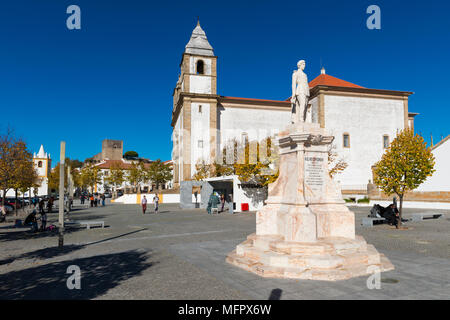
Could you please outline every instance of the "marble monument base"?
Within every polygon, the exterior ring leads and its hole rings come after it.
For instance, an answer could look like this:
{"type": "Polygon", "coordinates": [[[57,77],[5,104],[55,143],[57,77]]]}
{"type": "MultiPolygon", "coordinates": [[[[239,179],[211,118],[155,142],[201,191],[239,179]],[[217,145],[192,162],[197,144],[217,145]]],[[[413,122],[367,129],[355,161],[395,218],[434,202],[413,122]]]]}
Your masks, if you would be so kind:
{"type": "Polygon", "coordinates": [[[232,252],[227,256],[227,262],[264,277],[321,280],[341,280],[395,269],[389,260],[361,237],[355,235],[355,227],[354,214],[345,206],[339,189],[328,173],[328,150],[334,138],[317,124],[302,123],[288,126],[286,130],[279,134],[278,144],[280,149],[279,178],[269,186],[269,195],[265,206],[256,213],[256,233],[251,235],[232,252]]]}
{"type": "Polygon", "coordinates": [[[376,272],[393,271],[394,267],[383,254],[378,253],[374,246],[367,244],[363,238],[357,235],[354,240],[343,238],[334,238],[320,239],[313,243],[288,242],[283,240],[281,236],[259,236],[252,234],[247,237],[247,240],[238,245],[234,251],[230,253],[226,259],[227,262],[263,277],[274,278],[283,278],[336,281],[372,274],[376,272]]]}

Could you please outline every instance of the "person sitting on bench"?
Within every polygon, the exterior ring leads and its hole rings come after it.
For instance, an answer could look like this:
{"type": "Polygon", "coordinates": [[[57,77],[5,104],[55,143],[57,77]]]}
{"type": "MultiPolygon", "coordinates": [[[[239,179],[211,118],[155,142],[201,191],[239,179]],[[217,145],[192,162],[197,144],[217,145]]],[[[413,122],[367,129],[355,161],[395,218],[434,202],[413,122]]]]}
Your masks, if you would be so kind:
{"type": "Polygon", "coordinates": [[[399,212],[395,204],[393,203],[391,204],[383,210],[382,216],[386,219],[389,225],[393,225],[398,229],[399,216],[399,212]]]}
{"type": "Polygon", "coordinates": [[[32,232],[37,232],[38,230],[38,225],[36,215],[36,210],[34,209],[26,218],[24,222],[24,225],[33,227],[31,229],[32,232]]]}

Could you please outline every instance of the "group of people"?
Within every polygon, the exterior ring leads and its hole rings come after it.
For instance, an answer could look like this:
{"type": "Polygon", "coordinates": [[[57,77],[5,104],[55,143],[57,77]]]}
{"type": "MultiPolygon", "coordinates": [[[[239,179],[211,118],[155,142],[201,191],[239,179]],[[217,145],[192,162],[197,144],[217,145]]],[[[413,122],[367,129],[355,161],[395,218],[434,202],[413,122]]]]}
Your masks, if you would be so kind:
{"type": "MultiPolygon", "coordinates": [[[[155,196],[153,198],[154,208],[154,212],[155,214],[158,213],[159,199],[158,195],[156,193],[155,196]]],[[[147,209],[147,199],[145,195],[144,195],[141,201],[142,210],[143,214],[145,214],[147,209]]]]}
{"type": "Polygon", "coordinates": [[[25,218],[24,225],[32,227],[31,231],[34,232],[43,231],[47,230],[47,214],[44,209],[38,213],[40,213],[40,218],[37,217],[37,213],[36,209],[32,209],[34,210],[25,218]],[[38,226],[38,219],[39,221],[40,219],[41,223],[40,229],[38,226]]]}
{"type": "Polygon", "coordinates": [[[104,194],[100,194],[96,193],[97,194],[86,195],[82,195],[80,196],[81,204],[84,204],[86,199],[89,199],[90,203],[90,207],[96,207],[102,205],[100,206],[105,206],[106,197],[104,194]]]}
{"type": "Polygon", "coordinates": [[[54,197],[52,196],[47,199],[45,198],[38,199],[40,198],[35,197],[32,199],[32,203],[35,209],[37,207],[39,211],[40,215],[41,214],[45,211],[46,208],[48,213],[52,213],[52,211],[54,204],[54,197]]]}
{"type": "Polygon", "coordinates": [[[213,192],[210,196],[208,203],[207,210],[208,214],[212,214],[212,208],[217,208],[219,213],[224,211],[225,202],[226,202],[224,194],[220,194],[220,197],[219,194],[217,192],[213,192]],[[219,203],[220,205],[220,211],[219,208],[219,203]]]}

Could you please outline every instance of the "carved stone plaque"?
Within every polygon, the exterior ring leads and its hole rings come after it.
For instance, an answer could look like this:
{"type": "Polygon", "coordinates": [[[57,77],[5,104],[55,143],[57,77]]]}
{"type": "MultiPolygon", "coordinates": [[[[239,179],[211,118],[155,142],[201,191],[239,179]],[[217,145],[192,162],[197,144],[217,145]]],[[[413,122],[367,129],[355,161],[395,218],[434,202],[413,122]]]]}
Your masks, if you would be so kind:
{"type": "Polygon", "coordinates": [[[308,201],[314,202],[320,199],[323,195],[325,184],[325,177],[327,165],[327,159],[323,153],[313,152],[306,152],[304,160],[304,171],[305,195],[308,201]]]}

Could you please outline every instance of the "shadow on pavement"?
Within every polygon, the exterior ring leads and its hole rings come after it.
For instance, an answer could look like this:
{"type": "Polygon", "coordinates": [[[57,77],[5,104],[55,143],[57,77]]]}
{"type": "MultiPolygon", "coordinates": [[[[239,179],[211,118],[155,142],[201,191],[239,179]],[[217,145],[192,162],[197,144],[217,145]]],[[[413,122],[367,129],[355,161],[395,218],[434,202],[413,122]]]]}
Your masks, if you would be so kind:
{"type": "MultiPolygon", "coordinates": [[[[142,228],[144,229],[137,230],[116,236],[93,242],[87,244],[79,245],[65,245],[61,248],[57,247],[49,247],[30,252],[24,253],[20,255],[14,257],[10,257],[6,259],[0,260],[0,266],[6,264],[10,263],[16,260],[23,259],[49,259],[55,257],[64,255],[83,248],[87,246],[100,243],[105,242],[132,234],[137,233],[141,231],[148,230],[147,228],[142,228]]],[[[55,236],[59,233],[55,232],[55,236]]],[[[66,228],[65,232],[68,230],[66,228]]]]}
{"type": "Polygon", "coordinates": [[[17,256],[8,258],[0,261],[0,266],[6,264],[13,262],[14,260],[23,259],[48,259],[59,256],[67,254],[85,247],[84,245],[66,245],[62,248],[54,247],[50,247],[30,252],[25,253],[17,256]]]}
{"type": "Polygon", "coordinates": [[[271,292],[269,297],[268,300],[280,300],[282,295],[282,290],[278,288],[277,289],[273,289],[271,292]]]}
{"type": "Polygon", "coordinates": [[[14,271],[0,275],[0,299],[92,299],[101,295],[128,279],[137,276],[157,262],[147,262],[149,256],[145,253],[135,251],[135,250],[125,252],[88,257],[53,263],[18,271],[14,271]],[[68,278],[74,274],[67,273],[67,268],[72,265],[77,265],[81,271],[81,289],[77,289],[69,290],[67,286],[68,278]]]}
{"type": "MultiPolygon", "coordinates": [[[[0,242],[20,240],[39,239],[49,237],[58,237],[58,233],[57,229],[52,231],[36,232],[34,233],[29,231],[32,228],[27,229],[23,228],[17,228],[17,231],[12,232],[0,233],[0,242]]],[[[79,230],[76,228],[65,228],[65,234],[75,232],[79,230]]],[[[15,228],[10,228],[13,229],[15,228]]]]}

